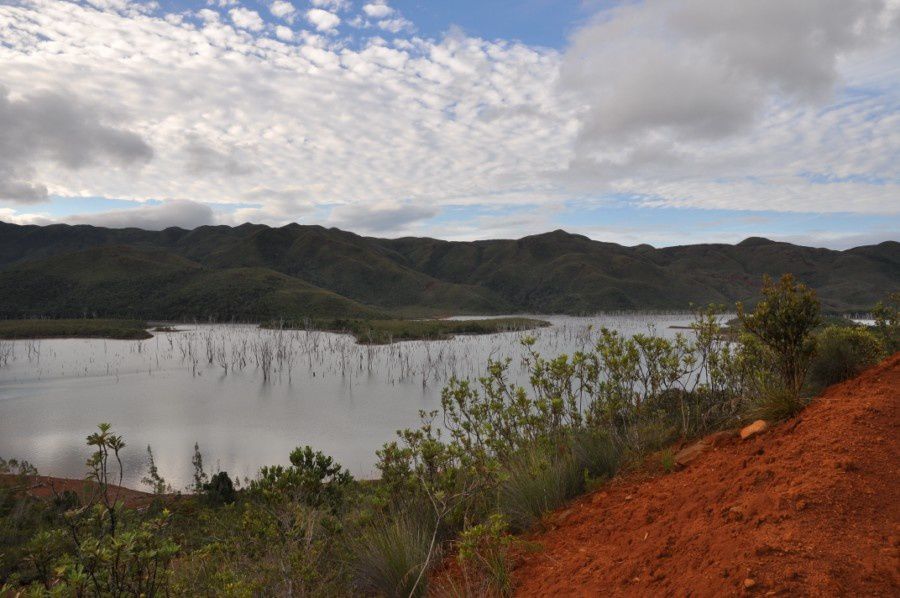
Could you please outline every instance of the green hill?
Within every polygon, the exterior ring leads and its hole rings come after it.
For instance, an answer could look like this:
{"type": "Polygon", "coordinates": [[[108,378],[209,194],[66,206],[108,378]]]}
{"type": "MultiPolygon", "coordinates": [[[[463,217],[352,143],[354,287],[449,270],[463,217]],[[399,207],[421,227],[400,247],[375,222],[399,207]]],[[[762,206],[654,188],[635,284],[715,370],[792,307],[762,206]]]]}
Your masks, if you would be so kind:
{"type": "Polygon", "coordinates": [[[265,319],[302,316],[372,318],[387,314],[409,316],[460,313],[591,313],[604,310],[687,309],[689,305],[755,299],[763,273],[776,276],[789,271],[817,290],[825,308],[834,311],[866,310],[889,292],[900,289],[900,243],[890,242],[843,251],[812,248],[754,238],[735,245],[709,244],[656,249],[647,245],[625,247],[559,231],[512,240],[450,242],[426,238],[374,239],[335,229],[293,224],[279,228],[257,225],[201,227],[190,231],[176,228],[156,232],[133,229],[108,229],[83,225],[22,226],[0,223],[0,317],[97,314],[144,318],[265,319]]]}

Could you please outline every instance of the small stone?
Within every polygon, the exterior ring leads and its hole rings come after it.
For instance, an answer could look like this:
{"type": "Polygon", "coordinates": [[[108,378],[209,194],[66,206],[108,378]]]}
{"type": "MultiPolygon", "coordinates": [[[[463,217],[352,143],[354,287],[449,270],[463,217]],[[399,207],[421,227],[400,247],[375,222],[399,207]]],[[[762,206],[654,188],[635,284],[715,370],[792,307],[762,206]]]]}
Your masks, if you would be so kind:
{"type": "Polygon", "coordinates": [[[709,444],[705,441],[701,440],[683,449],[676,454],[673,459],[675,465],[680,468],[684,468],[709,448],[709,444]]]}
{"type": "Polygon", "coordinates": [[[758,420],[740,430],[740,435],[741,439],[746,439],[752,436],[763,432],[768,429],[768,425],[766,421],[762,420],[758,420]]]}
{"type": "Polygon", "coordinates": [[[749,589],[753,588],[756,584],[755,580],[751,578],[747,578],[743,581],[743,585],[745,589],[749,589]]]}

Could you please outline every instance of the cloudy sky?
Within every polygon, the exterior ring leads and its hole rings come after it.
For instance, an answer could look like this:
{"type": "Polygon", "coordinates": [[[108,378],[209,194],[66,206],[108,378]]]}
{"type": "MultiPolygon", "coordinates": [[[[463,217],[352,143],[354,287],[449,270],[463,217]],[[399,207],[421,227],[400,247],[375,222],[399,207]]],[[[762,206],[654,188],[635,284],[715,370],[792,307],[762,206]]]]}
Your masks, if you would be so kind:
{"type": "Polygon", "coordinates": [[[753,234],[837,249],[900,237],[900,0],[363,0],[186,0],[132,1],[0,0],[0,220],[21,223],[61,222],[154,228],[222,223],[316,223],[379,236],[425,235],[450,239],[514,237],[560,228],[608,241],[659,245],[740,240],[753,234]]]}

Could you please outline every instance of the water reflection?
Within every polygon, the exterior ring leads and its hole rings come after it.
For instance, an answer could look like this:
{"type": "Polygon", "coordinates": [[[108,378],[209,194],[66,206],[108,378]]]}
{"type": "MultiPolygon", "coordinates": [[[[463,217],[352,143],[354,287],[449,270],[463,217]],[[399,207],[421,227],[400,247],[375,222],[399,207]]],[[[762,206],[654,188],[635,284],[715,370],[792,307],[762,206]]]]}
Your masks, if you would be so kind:
{"type": "Polygon", "coordinates": [[[200,445],[208,469],[228,471],[231,475],[253,477],[260,465],[283,463],[294,446],[308,444],[333,456],[359,477],[375,476],[375,450],[392,438],[397,429],[418,424],[418,410],[438,408],[441,388],[452,375],[462,378],[482,375],[487,358],[512,358],[512,371],[524,384],[527,380],[521,367],[523,333],[536,336],[536,349],[548,356],[572,352],[592,344],[597,327],[604,326],[629,334],[651,331],[670,337],[691,318],[684,315],[611,315],[583,318],[550,316],[553,327],[528,332],[458,337],[448,341],[414,341],[385,346],[360,346],[349,336],[319,332],[262,330],[246,325],[179,326],[179,332],[160,332],[144,342],[83,339],[6,342],[12,353],[0,370],[0,456],[30,460],[44,474],[82,478],[88,452],[83,440],[103,420],[125,437],[126,486],[138,487],[144,474],[146,445],[151,444],[161,474],[178,489],[191,483],[191,457],[195,441],[200,445]]]}

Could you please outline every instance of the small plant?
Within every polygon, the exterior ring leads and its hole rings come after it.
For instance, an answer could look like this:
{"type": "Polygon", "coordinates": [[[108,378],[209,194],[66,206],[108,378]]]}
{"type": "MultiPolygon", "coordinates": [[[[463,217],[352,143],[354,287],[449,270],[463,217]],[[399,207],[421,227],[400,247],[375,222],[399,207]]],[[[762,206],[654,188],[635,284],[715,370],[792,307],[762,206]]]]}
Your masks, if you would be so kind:
{"type": "Polygon", "coordinates": [[[146,476],[142,478],[141,482],[150,488],[152,493],[156,495],[161,495],[169,493],[173,490],[167,483],[163,477],[159,474],[151,447],[148,444],[147,449],[148,471],[146,476]]]}
{"type": "Polygon", "coordinates": [[[660,463],[664,472],[667,473],[671,473],[674,469],[675,464],[674,455],[671,449],[666,449],[661,452],[660,458],[660,463]]]}
{"type": "Polygon", "coordinates": [[[492,595],[505,597],[512,595],[511,564],[511,552],[515,538],[509,534],[506,520],[499,514],[492,514],[486,522],[466,529],[460,534],[458,560],[468,595],[492,595]]]}
{"type": "Polygon", "coordinates": [[[529,528],[546,514],[562,505],[570,498],[578,494],[584,486],[585,477],[577,462],[566,451],[559,455],[551,454],[540,447],[532,447],[513,459],[504,471],[499,493],[499,507],[513,529],[520,532],[529,528]]]}
{"type": "Polygon", "coordinates": [[[193,486],[188,489],[191,490],[196,494],[201,494],[208,482],[208,476],[205,472],[204,468],[202,455],[199,448],[199,444],[195,442],[194,453],[192,460],[192,464],[194,469],[193,480],[193,486]]]}
{"type": "Polygon", "coordinates": [[[409,514],[400,514],[393,517],[384,517],[367,527],[356,537],[352,548],[355,573],[357,584],[361,590],[388,597],[402,598],[425,595],[427,586],[427,573],[426,566],[431,550],[433,531],[425,518],[418,518],[409,514]]]}

